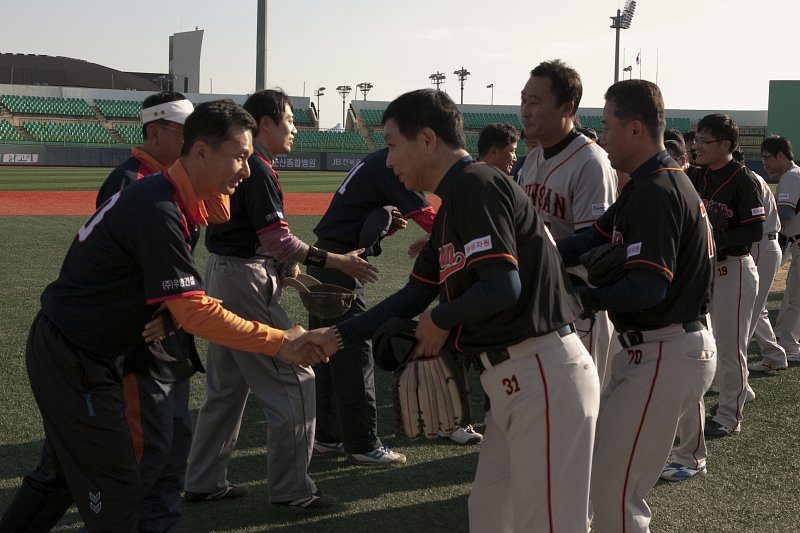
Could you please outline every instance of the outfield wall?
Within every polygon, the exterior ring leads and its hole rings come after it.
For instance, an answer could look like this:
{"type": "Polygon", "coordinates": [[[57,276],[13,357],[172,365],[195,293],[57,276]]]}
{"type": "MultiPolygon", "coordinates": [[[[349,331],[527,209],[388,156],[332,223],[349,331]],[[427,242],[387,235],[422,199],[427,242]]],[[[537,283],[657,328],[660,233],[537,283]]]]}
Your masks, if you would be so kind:
{"type": "MultiPolygon", "coordinates": [[[[0,144],[0,166],[53,166],[76,167],[114,167],[130,157],[130,148],[68,146],[39,144],[0,144]]],[[[302,170],[347,171],[367,154],[361,153],[318,152],[310,153],[298,152],[278,157],[275,166],[278,170],[302,170]]]]}

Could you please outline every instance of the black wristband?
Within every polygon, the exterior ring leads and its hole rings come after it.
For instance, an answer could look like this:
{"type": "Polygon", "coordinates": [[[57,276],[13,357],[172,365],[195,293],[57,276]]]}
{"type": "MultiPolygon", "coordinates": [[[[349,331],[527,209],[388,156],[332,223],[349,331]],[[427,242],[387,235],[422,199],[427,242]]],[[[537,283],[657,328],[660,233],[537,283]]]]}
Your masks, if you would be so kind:
{"type": "Polygon", "coordinates": [[[314,266],[324,268],[326,263],[328,252],[313,246],[309,246],[306,258],[303,264],[307,266],[314,266]]]}

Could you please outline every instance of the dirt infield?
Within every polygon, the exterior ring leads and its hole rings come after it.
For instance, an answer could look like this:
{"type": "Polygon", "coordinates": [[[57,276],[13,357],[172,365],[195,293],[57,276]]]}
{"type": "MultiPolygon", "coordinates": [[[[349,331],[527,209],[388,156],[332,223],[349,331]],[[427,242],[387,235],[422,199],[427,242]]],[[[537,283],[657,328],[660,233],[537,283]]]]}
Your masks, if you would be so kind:
{"type": "MultiPolygon", "coordinates": [[[[96,191],[0,191],[0,216],[64,215],[91,215],[95,210],[96,191]]],[[[284,197],[287,215],[320,215],[324,214],[333,195],[333,193],[285,192],[284,197]]],[[[439,204],[438,198],[429,196],[428,199],[437,209],[439,204]]]]}

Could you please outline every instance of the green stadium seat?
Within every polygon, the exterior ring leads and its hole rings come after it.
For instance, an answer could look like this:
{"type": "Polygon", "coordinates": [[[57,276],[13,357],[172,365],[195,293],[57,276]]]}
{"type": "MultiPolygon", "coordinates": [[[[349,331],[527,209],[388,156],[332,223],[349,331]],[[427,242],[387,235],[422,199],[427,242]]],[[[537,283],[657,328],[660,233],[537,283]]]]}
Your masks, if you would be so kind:
{"type": "Polygon", "coordinates": [[[98,99],[94,102],[106,118],[128,118],[139,119],[142,106],[142,101],[112,100],[98,99]]]}
{"type": "Polygon", "coordinates": [[[88,104],[83,99],[77,98],[64,98],[10,95],[0,95],[0,102],[14,114],[39,115],[74,116],[82,116],[93,117],[94,113],[88,104]]]}
{"type": "Polygon", "coordinates": [[[297,125],[308,125],[312,126],[315,124],[311,114],[307,110],[299,108],[294,108],[294,123],[297,125]]]}
{"type": "Polygon", "coordinates": [[[339,132],[304,130],[300,130],[295,137],[294,151],[327,151],[364,152],[369,150],[367,143],[359,133],[355,132],[339,132]]]}
{"type": "Polygon", "coordinates": [[[22,136],[13,126],[8,120],[2,119],[4,120],[0,120],[0,142],[19,141],[25,140],[22,136]]]}
{"type": "Polygon", "coordinates": [[[30,135],[40,142],[79,143],[100,144],[114,144],[115,142],[109,131],[104,128],[101,124],[97,123],[72,122],[68,123],[62,122],[28,121],[24,121],[23,125],[30,135]]]}
{"type": "Polygon", "coordinates": [[[383,110],[373,109],[362,109],[361,112],[362,119],[364,123],[367,127],[372,127],[381,126],[381,122],[383,113],[383,110]]]}
{"type": "Polygon", "coordinates": [[[114,128],[127,144],[138,145],[142,144],[144,141],[142,131],[142,124],[120,123],[115,123],[114,128]]]}

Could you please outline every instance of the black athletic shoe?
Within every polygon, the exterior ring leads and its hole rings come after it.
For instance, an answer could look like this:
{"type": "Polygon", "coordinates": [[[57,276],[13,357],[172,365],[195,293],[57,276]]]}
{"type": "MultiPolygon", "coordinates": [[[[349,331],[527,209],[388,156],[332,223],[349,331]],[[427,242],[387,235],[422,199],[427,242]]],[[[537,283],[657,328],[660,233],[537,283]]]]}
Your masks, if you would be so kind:
{"type": "Polygon", "coordinates": [[[278,507],[282,507],[307,511],[320,511],[325,510],[338,503],[336,498],[327,494],[323,494],[321,490],[318,490],[310,496],[305,498],[301,498],[287,502],[272,502],[272,505],[278,507]]]}
{"type": "Polygon", "coordinates": [[[207,493],[202,493],[186,491],[184,493],[184,501],[187,503],[197,503],[207,501],[226,499],[237,499],[245,496],[248,492],[246,488],[233,485],[229,485],[215,492],[207,493]]]}
{"type": "Polygon", "coordinates": [[[717,422],[711,418],[707,418],[705,425],[704,433],[705,437],[724,437],[739,433],[740,429],[739,427],[732,429],[717,422]]]}

